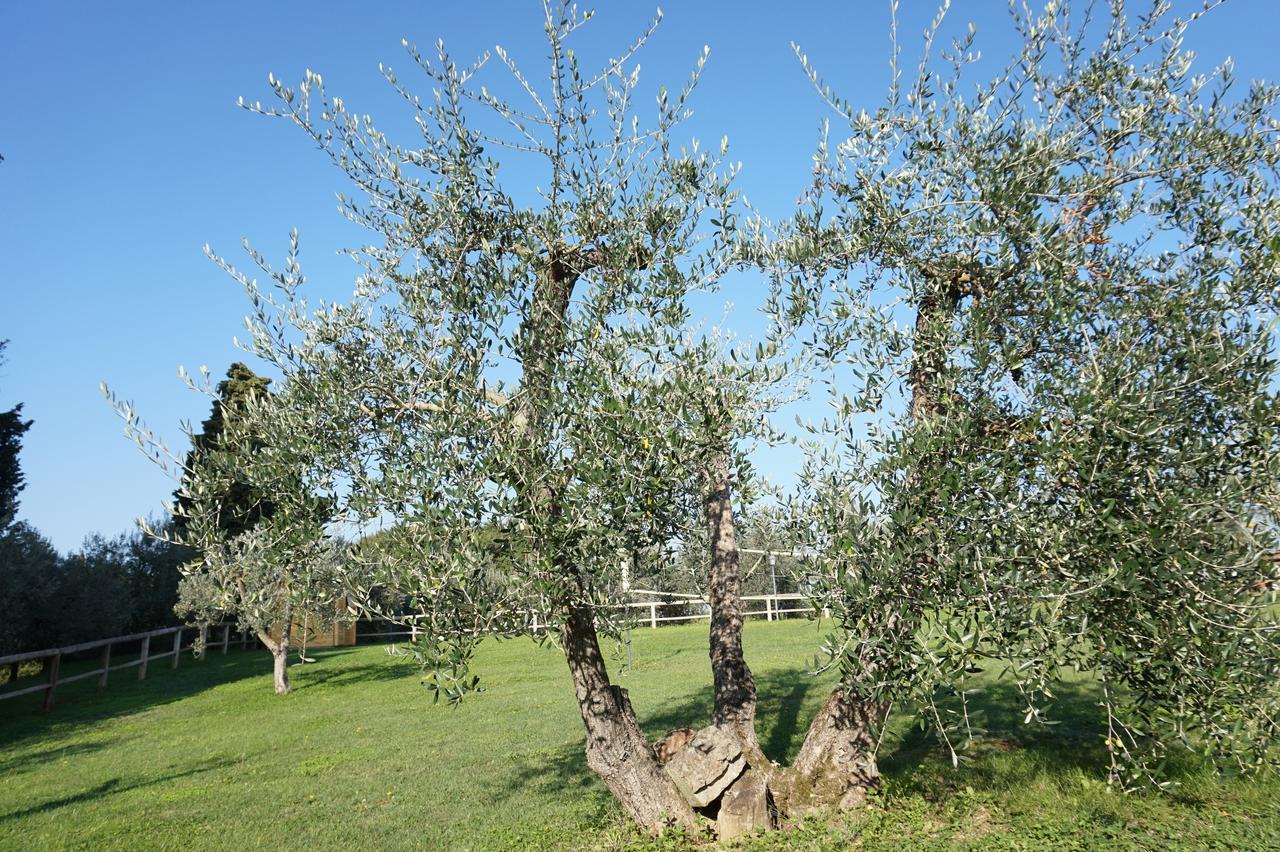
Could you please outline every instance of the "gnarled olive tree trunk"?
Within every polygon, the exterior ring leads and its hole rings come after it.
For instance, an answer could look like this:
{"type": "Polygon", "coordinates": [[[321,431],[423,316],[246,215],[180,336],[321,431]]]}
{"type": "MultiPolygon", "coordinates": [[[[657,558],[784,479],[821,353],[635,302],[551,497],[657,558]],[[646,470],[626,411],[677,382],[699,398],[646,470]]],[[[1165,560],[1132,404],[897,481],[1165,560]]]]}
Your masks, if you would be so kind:
{"type": "Polygon", "coordinates": [[[755,728],[757,689],[743,652],[742,633],[743,613],[742,580],[727,449],[720,447],[709,452],[705,460],[703,505],[710,550],[709,599],[711,610],[710,653],[714,683],[713,725],[734,733],[751,768],[765,775],[774,802],[783,814],[794,815],[814,807],[853,807],[864,801],[867,790],[879,785],[879,773],[875,755],[884,706],[863,701],[842,685],[832,692],[812,723],[793,767],[776,766],[763,755],[755,728]]]}
{"type": "MultiPolygon", "coordinates": [[[[561,602],[563,619],[559,636],[572,679],[586,735],[585,749],[588,766],[601,778],[630,817],[640,826],[658,833],[670,822],[692,828],[696,825],[695,814],[663,770],[641,730],[626,690],[611,683],[600,647],[592,610],[586,602],[589,592],[577,567],[566,563],[558,553],[546,553],[560,574],[572,581],[565,586],[574,589],[573,599],[561,602]]],[[[530,508],[527,517],[554,520],[562,513],[561,499],[551,482],[548,443],[540,418],[551,398],[552,377],[565,350],[565,323],[574,286],[582,272],[600,263],[600,256],[562,247],[551,249],[537,280],[533,303],[523,328],[521,395],[512,416],[517,440],[521,442],[524,469],[514,482],[530,508]]]]}
{"type": "Polygon", "coordinates": [[[693,812],[659,764],[640,728],[626,690],[610,682],[589,607],[572,608],[559,632],[586,732],[585,748],[588,766],[599,776],[632,819],[649,830],[660,831],[668,821],[689,827],[696,825],[693,812]]]}

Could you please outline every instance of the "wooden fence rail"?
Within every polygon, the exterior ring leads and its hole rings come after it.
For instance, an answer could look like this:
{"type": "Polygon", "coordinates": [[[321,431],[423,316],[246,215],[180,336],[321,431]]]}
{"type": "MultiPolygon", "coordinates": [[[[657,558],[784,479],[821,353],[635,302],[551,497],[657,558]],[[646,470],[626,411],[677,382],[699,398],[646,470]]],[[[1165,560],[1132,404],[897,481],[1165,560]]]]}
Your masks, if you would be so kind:
{"type": "MultiPolygon", "coordinates": [[[[245,647],[259,643],[256,638],[244,632],[232,642],[233,624],[223,623],[203,629],[213,632],[213,638],[199,628],[184,626],[164,628],[57,648],[34,651],[0,657],[0,667],[9,666],[11,684],[15,683],[19,666],[24,662],[43,661],[45,678],[37,685],[0,692],[0,700],[43,691],[45,711],[53,707],[57,686],[97,676],[99,692],[107,688],[110,672],[137,667],[139,680],[145,680],[150,662],[168,658],[171,668],[177,668],[182,653],[203,644],[206,654],[215,647],[225,654],[231,644],[245,647]],[[98,668],[62,677],[61,668],[63,657],[101,648],[98,668]],[[113,646],[131,642],[140,642],[138,659],[112,663],[113,646]],[[171,648],[160,653],[153,653],[153,640],[172,636],[171,648]],[[200,635],[200,643],[193,637],[190,644],[183,644],[186,631],[200,635]]],[[[663,623],[693,621],[710,618],[709,602],[701,596],[633,589],[634,593],[656,596],[653,600],[636,601],[619,607],[637,611],[637,622],[656,628],[663,623]],[[660,609],[692,605],[701,607],[704,611],[692,614],[659,615],[660,609]]],[[[799,593],[744,596],[744,617],[764,617],[770,622],[788,614],[815,612],[806,597],[799,593]],[[751,602],[764,602],[763,608],[751,609],[751,602]]],[[[408,630],[358,634],[357,639],[373,639],[416,638],[417,630],[411,626],[408,630]]],[[[535,633],[546,629],[547,622],[535,612],[530,614],[529,629],[535,633]]],[[[404,616],[403,621],[414,621],[414,616],[404,616]]]]}
{"type": "MultiPolygon", "coordinates": [[[[57,686],[97,676],[99,692],[107,688],[110,672],[138,667],[138,680],[145,680],[149,663],[161,659],[170,658],[170,668],[177,669],[182,652],[198,647],[194,636],[191,644],[183,645],[184,634],[188,631],[200,635],[206,654],[211,647],[218,647],[225,655],[231,642],[232,624],[224,623],[203,629],[183,626],[165,628],[60,647],[16,654],[0,657],[0,667],[9,667],[11,684],[16,682],[19,668],[23,662],[43,661],[45,678],[42,684],[0,692],[0,700],[44,691],[44,710],[49,710],[54,704],[57,686]],[[68,676],[60,675],[63,657],[99,648],[101,652],[98,668],[68,676]],[[112,647],[129,642],[140,642],[139,659],[112,664],[112,647]],[[152,639],[173,636],[171,649],[160,653],[152,653],[152,639]],[[221,636],[210,643],[207,631],[220,631],[221,636]]],[[[236,643],[243,648],[251,641],[248,634],[242,634],[236,643]]]]}

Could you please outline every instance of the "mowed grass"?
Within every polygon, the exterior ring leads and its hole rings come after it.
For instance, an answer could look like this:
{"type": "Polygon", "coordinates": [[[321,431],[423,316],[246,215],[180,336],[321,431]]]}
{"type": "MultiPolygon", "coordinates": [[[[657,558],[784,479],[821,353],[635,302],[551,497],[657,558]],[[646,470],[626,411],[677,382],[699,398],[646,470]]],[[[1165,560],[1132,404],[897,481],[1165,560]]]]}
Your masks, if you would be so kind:
{"type": "MultiPolygon", "coordinates": [[[[635,847],[649,843],[631,829],[582,757],[582,727],[558,650],[522,640],[484,643],[476,667],[488,689],[455,707],[433,704],[414,665],[376,645],[316,652],[317,663],[292,668],[295,692],[282,699],[271,694],[269,655],[243,651],[157,670],[140,684],[126,671],[98,696],[91,681],[68,685],[52,713],[41,714],[37,697],[0,702],[0,848],[211,848],[234,849],[635,847]]],[[[1219,777],[1194,759],[1182,762],[1174,794],[1122,795],[1107,788],[1095,693],[1084,679],[1061,690],[1055,730],[1024,727],[1017,702],[1003,682],[994,678],[979,708],[988,730],[969,763],[954,770],[939,743],[899,720],[881,748],[886,788],[858,813],[809,820],[746,845],[757,848],[1280,848],[1280,785],[1274,777],[1246,780],[1219,777]]],[[[635,630],[631,667],[624,673],[625,652],[613,662],[650,737],[681,725],[705,725],[711,704],[705,624],[635,630]]],[[[812,622],[748,623],[745,645],[761,691],[760,736],[768,755],[781,762],[793,755],[832,678],[805,673],[823,629],[812,622]]],[[[690,846],[691,838],[666,838],[659,846],[690,846]]]]}

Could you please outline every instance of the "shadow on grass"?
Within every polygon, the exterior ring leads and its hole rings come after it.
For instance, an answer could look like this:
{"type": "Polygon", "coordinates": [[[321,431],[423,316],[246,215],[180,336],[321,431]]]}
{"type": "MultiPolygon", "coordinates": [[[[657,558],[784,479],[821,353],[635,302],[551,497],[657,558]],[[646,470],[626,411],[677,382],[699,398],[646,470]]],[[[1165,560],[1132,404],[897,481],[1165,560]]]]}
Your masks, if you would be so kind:
{"type": "MultiPolygon", "coordinates": [[[[165,660],[153,665],[144,681],[136,680],[135,668],[115,673],[106,690],[98,693],[93,677],[58,687],[54,708],[46,713],[41,708],[42,692],[0,703],[0,742],[8,749],[34,739],[60,735],[86,725],[171,704],[213,688],[249,679],[261,679],[264,692],[271,693],[272,655],[262,648],[221,654],[213,650],[202,661],[185,654],[176,670],[165,660]]],[[[414,666],[389,660],[387,665],[370,664],[344,667],[341,660],[356,649],[352,647],[308,651],[318,662],[290,668],[295,690],[302,691],[331,682],[345,684],[405,677],[414,666]]],[[[0,771],[9,771],[13,763],[0,761],[0,771]]],[[[61,749],[55,745],[44,752],[56,756],[61,749]]],[[[28,755],[14,759],[28,762],[28,755]]]]}
{"type": "MultiPolygon", "coordinates": [[[[1025,707],[1015,686],[996,680],[968,699],[976,736],[959,767],[953,767],[948,749],[931,728],[921,730],[906,714],[895,714],[879,755],[887,795],[918,795],[933,802],[948,799],[959,789],[968,788],[980,793],[997,793],[1045,781],[1058,783],[1081,773],[1104,781],[1108,758],[1103,742],[1105,724],[1098,688],[1089,682],[1058,684],[1047,718],[1057,724],[1023,724],[1025,707]]],[[[762,747],[769,758],[785,766],[800,748],[811,717],[828,689],[805,671],[770,672],[756,678],[760,697],[757,718],[762,747]]],[[[579,736],[573,743],[534,754],[513,757],[513,775],[508,787],[494,792],[499,800],[517,797],[528,788],[551,794],[566,788],[595,788],[604,796],[603,789],[587,766],[579,736]]],[[[709,723],[713,694],[710,685],[678,701],[668,703],[640,720],[643,729],[652,742],[678,726],[698,728],[709,723]]],[[[1202,767],[1190,758],[1182,765],[1171,765],[1171,778],[1190,776],[1202,767]]],[[[1185,793],[1174,793],[1175,798],[1186,799],[1185,793]]]]}
{"type": "Polygon", "coordinates": [[[0,775],[8,777],[35,769],[47,763],[76,756],[96,753],[105,749],[115,747],[128,738],[114,737],[97,740],[23,751],[6,760],[0,758],[0,775]]]}
{"type": "Polygon", "coordinates": [[[37,814],[46,813],[71,805],[89,802],[105,797],[163,784],[179,779],[219,769],[229,765],[233,762],[228,759],[206,761],[184,770],[127,782],[120,778],[113,778],[75,794],[51,800],[25,808],[0,815],[0,824],[37,814]]]}
{"type": "Polygon", "coordinates": [[[320,659],[318,664],[306,664],[301,675],[298,668],[291,669],[291,683],[298,689],[308,689],[323,686],[348,686],[356,684],[398,680],[421,675],[421,668],[411,660],[389,658],[378,662],[340,668],[323,666],[326,657],[320,659]]]}
{"type": "MultiPolygon", "coordinates": [[[[975,739],[960,752],[961,765],[953,767],[950,750],[931,725],[921,726],[902,714],[893,719],[880,756],[880,766],[888,792],[919,793],[927,799],[943,798],[959,787],[991,792],[1032,784],[1040,779],[1058,777],[1077,771],[1103,778],[1109,760],[1102,739],[1105,728],[1098,687],[1088,683],[1060,683],[1054,688],[1055,700],[1044,715],[1051,724],[1024,724],[1025,704],[1015,685],[999,681],[987,684],[968,700],[968,710],[975,739]]],[[[953,699],[938,705],[958,711],[959,703],[953,699]]]]}

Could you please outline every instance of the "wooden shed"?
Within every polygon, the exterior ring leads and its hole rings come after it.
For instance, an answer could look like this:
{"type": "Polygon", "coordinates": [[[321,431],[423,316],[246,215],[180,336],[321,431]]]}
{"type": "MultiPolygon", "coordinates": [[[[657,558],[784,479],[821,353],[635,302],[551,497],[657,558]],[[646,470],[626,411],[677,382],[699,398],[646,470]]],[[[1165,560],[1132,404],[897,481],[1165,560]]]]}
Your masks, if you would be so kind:
{"type": "Polygon", "coordinates": [[[290,633],[290,645],[294,648],[324,648],[356,645],[356,623],[348,617],[344,618],[349,611],[348,603],[345,599],[339,602],[337,609],[339,618],[333,620],[306,616],[295,620],[290,633]],[[327,626],[323,625],[326,620],[332,622],[327,626]]]}

